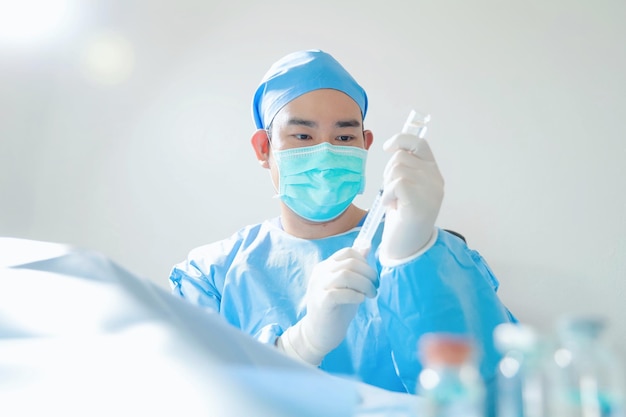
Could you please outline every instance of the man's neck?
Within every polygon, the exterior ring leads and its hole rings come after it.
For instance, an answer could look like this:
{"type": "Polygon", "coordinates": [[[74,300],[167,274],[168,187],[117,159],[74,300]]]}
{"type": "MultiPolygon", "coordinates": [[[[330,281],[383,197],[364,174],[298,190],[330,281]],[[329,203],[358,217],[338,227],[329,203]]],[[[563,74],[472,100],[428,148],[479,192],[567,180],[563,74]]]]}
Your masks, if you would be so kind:
{"type": "Polygon", "coordinates": [[[281,204],[281,222],[284,230],[288,233],[294,236],[305,239],[319,239],[343,233],[357,226],[365,215],[366,211],[357,207],[354,205],[350,205],[347,210],[338,217],[328,222],[319,223],[306,220],[298,216],[285,206],[281,204]]]}

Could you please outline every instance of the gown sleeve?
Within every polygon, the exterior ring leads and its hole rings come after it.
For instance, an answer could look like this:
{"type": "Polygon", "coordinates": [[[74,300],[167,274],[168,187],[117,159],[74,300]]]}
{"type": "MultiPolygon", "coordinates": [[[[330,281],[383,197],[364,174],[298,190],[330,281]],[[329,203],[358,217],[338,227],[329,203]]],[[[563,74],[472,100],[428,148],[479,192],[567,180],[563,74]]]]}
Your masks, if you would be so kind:
{"type": "Polygon", "coordinates": [[[183,298],[195,305],[206,310],[211,310],[219,313],[221,309],[222,293],[226,274],[241,243],[241,236],[237,234],[228,239],[198,247],[190,251],[186,259],[173,267],[170,273],[169,281],[172,294],[183,298]]]}
{"type": "Polygon", "coordinates": [[[494,328],[500,323],[517,321],[497,296],[498,281],[480,254],[468,248],[463,240],[442,230],[438,230],[438,236],[434,245],[422,255],[404,264],[393,267],[382,267],[378,301],[381,317],[387,332],[397,373],[408,392],[415,392],[418,375],[422,368],[417,353],[417,342],[424,333],[443,332],[470,336],[476,345],[481,374],[487,383],[492,380],[500,357],[494,346],[492,335],[494,328]]]}
{"type": "Polygon", "coordinates": [[[171,289],[173,294],[186,299],[192,303],[205,309],[213,310],[219,313],[220,305],[220,294],[201,269],[191,260],[188,259],[174,266],[170,274],[169,280],[171,289]]]}

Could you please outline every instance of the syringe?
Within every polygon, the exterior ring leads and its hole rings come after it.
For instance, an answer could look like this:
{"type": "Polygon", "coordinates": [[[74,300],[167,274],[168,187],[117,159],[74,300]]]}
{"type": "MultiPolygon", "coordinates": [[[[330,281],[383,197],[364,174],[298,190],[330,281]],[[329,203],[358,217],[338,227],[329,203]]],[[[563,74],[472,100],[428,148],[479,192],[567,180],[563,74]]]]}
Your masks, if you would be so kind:
{"type": "MultiPolygon", "coordinates": [[[[385,207],[382,203],[383,188],[381,187],[378,192],[375,199],[355,240],[352,247],[365,255],[369,251],[373,237],[385,213],[385,207]]],[[[403,127],[402,132],[415,135],[417,138],[424,139],[427,129],[426,125],[430,120],[430,115],[423,115],[412,109],[403,127]]]]}

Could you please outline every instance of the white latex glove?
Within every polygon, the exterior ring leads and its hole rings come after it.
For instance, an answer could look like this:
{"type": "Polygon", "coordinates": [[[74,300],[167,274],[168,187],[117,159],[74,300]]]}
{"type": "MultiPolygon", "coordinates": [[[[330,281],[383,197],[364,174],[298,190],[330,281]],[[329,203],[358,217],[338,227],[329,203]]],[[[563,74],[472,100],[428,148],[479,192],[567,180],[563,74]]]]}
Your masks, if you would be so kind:
{"type": "Polygon", "coordinates": [[[444,196],[444,182],[428,143],[414,135],[402,133],[392,137],[384,143],[383,150],[393,152],[384,172],[382,204],[387,206],[380,252],[380,259],[383,264],[390,265],[401,263],[411,259],[426,251],[436,241],[435,224],[444,196]]]}
{"type": "Polygon", "coordinates": [[[364,301],[366,297],[372,298],[376,295],[378,280],[378,274],[367,262],[361,254],[352,248],[345,248],[338,251],[326,260],[316,265],[310,277],[306,295],[307,313],[299,322],[285,331],[277,340],[277,346],[290,356],[304,361],[316,366],[320,364],[324,356],[339,345],[345,337],[347,329],[355,315],[360,303],[364,301]]]}

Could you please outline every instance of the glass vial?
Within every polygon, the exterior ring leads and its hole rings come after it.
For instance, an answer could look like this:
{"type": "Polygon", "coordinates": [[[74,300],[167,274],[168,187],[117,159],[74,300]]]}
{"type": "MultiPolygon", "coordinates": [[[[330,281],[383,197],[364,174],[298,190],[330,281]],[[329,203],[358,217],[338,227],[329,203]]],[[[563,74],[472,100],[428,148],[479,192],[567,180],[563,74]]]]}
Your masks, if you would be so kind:
{"type": "Polygon", "coordinates": [[[622,365],[603,339],[606,326],[605,320],[600,317],[583,316],[562,318],[557,324],[558,346],[554,353],[554,361],[556,365],[553,384],[555,389],[554,402],[555,416],[572,417],[624,417],[624,386],[622,365]]]}
{"type": "Polygon", "coordinates": [[[496,392],[497,412],[497,417],[552,417],[549,411],[549,402],[548,397],[550,392],[547,369],[548,357],[545,344],[534,329],[527,325],[508,323],[504,323],[494,328],[494,342],[496,347],[502,355],[497,372],[496,392]]]}
{"type": "Polygon", "coordinates": [[[423,335],[418,344],[418,349],[423,368],[418,378],[417,391],[419,402],[418,416],[426,417],[485,417],[485,386],[476,364],[476,353],[472,342],[468,338],[457,335],[437,333],[423,335]]]}

